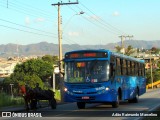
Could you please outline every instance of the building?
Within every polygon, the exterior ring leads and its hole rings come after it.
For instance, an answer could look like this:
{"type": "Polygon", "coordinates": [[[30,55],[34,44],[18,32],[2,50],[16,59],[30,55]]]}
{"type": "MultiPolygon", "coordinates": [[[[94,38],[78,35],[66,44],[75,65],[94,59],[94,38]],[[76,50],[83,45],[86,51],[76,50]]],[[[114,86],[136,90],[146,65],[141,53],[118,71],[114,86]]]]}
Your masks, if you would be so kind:
{"type": "Polygon", "coordinates": [[[12,74],[17,63],[18,62],[3,62],[5,63],[0,63],[0,76],[1,78],[6,77],[8,77],[12,74]]]}

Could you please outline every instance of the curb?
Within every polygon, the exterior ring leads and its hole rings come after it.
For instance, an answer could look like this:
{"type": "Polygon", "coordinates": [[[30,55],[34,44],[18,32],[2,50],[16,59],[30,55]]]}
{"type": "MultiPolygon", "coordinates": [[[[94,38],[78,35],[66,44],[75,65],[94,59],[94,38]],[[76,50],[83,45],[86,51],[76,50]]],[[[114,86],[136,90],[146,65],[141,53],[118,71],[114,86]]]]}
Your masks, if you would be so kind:
{"type": "MultiPolygon", "coordinates": [[[[7,106],[9,107],[4,107],[0,108],[0,111],[3,112],[17,112],[26,111],[26,110],[25,106],[7,106]]],[[[38,107],[38,109],[45,108],[45,107],[49,107],[49,105],[47,104],[44,105],[43,103],[42,107],[38,107]]],[[[57,105],[59,105],[68,104],[64,102],[63,103],[61,102],[57,102],[57,105]]]]}

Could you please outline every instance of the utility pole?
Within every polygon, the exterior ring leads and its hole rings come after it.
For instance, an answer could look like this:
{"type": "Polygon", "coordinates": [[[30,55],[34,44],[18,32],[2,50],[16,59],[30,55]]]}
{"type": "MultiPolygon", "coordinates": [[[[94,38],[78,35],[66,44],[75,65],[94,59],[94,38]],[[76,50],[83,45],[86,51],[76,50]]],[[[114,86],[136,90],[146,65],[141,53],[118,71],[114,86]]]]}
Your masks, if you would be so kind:
{"type": "Polygon", "coordinates": [[[125,49],[124,40],[128,37],[130,41],[133,36],[132,34],[132,36],[128,35],[129,36],[122,35],[118,37],[122,38],[121,39],[121,49],[123,54],[125,53],[125,49]]]}
{"type": "Polygon", "coordinates": [[[121,39],[121,48],[124,48],[124,38],[126,38],[126,36],[122,35],[118,37],[122,38],[121,39]]]}
{"type": "Polygon", "coordinates": [[[123,54],[125,53],[124,40],[126,37],[127,36],[122,35],[118,37],[122,38],[121,39],[121,50],[123,54]]]}
{"type": "Polygon", "coordinates": [[[54,6],[58,6],[58,35],[59,49],[59,71],[60,83],[61,89],[60,87],[61,95],[61,102],[63,102],[63,96],[64,98],[63,93],[63,77],[62,72],[63,74],[62,68],[63,70],[62,59],[62,29],[61,25],[62,21],[61,23],[61,18],[60,9],[61,5],[65,5],[78,4],[78,0],[75,2],[70,2],[70,0],[69,1],[68,3],[63,3],[62,1],[55,4],[51,4],[54,6]]]}
{"type": "Polygon", "coordinates": [[[128,37],[130,41],[132,37],[133,39],[133,35],[129,36],[129,35],[125,37],[128,37]]]}
{"type": "Polygon", "coordinates": [[[151,56],[152,58],[151,54],[151,51],[149,51],[150,53],[150,66],[151,78],[151,86],[153,90],[153,80],[152,67],[152,63],[151,56]]]}

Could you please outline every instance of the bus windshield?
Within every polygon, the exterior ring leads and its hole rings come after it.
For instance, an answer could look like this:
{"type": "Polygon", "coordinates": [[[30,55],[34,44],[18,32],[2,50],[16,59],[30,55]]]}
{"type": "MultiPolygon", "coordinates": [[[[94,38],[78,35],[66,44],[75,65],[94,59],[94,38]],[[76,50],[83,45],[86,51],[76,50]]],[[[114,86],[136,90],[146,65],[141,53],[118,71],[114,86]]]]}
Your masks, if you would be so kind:
{"type": "Polygon", "coordinates": [[[93,60],[91,61],[85,61],[81,62],[77,61],[66,62],[65,67],[65,76],[64,81],[70,83],[84,83],[89,82],[87,83],[91,82],[93,83],[94,82],[100,82],[107,81],[109,78],[109,66],[107,61],[101,61],[93,60]]]}

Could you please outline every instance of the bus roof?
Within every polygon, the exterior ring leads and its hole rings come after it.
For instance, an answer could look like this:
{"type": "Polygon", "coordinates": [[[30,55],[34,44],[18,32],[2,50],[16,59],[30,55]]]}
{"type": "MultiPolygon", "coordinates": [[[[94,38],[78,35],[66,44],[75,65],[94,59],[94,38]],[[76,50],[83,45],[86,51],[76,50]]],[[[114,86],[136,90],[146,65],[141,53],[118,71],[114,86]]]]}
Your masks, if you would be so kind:
{"type": "Polygon", "coordinates": [[[102,49],[88,49],[84,50],[77,50],[64,53],[67,54],[79,52],[110,52],[110,50],[102,49]]]}
{"type": "Polygon", "coordinates": [[[143,63],[145,63],[145,61],[140,59],[129,56],[122,54],[114,52],[111,52],[111,55],[113,55],[117,57],[123,58],[127,60],[138,62],[143,63]]]}
{"type": "Polygon", "coordinates": [[[144,62],[146,61],[138,59],[133,57],[118,53],[110,51],[111,50],[101,49],[89,49],[87,50],[78,50],[67,52],[66,51],[65,56],[69,54],[76,53],[81,53],[94,52],[103,52],[107,53],[111,55],[113,55],[117,57],[123,58],[127,60],[138,62],[142,63],[146,63],[144,62]]]}

